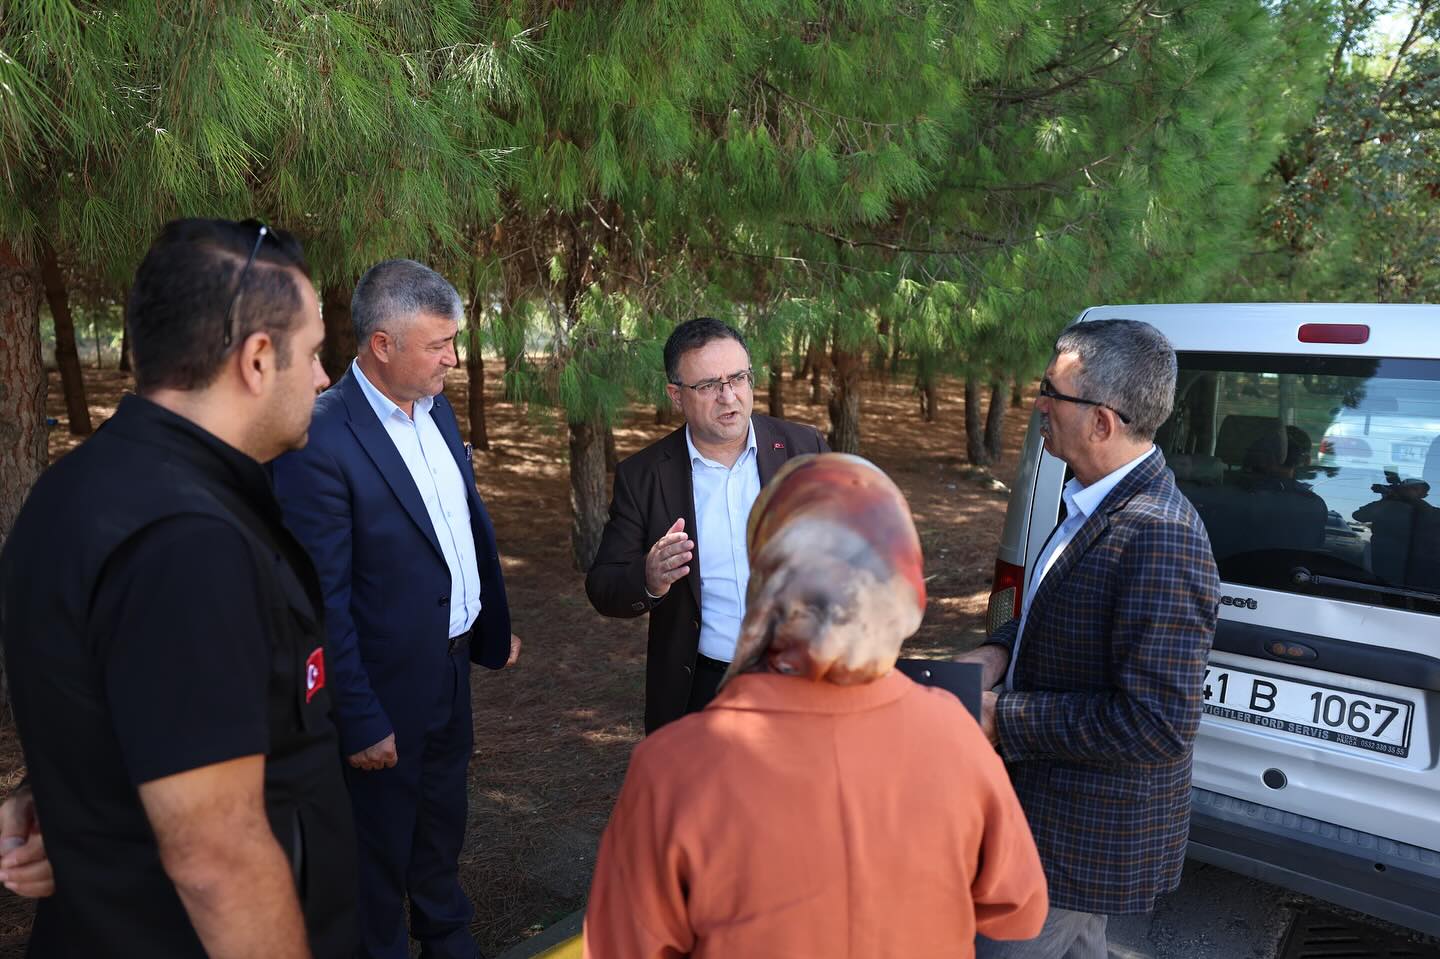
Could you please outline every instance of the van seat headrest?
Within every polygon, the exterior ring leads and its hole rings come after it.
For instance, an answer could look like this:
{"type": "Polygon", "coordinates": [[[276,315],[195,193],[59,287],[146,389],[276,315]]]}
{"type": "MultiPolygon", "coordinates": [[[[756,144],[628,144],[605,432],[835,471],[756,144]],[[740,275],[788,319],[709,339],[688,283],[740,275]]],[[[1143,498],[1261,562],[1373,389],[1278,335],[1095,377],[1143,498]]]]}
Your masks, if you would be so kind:
{"type": "Polygon", "coordinates": [[[1175,454],[1167,458],[1167,463],[1171,468],[1177,482],[1206,486],[1218,485],[1223,481],[1224,466],[1218,457],[1203,454],[1175,454]]]}
{"type": "Polygon", "coordinates": [[[1247,454],[1252,461],[1260,454],[1266,460],[1274,459],[1276,465],[1284,461],[1287,450],[1287,436],[1283,425],[1278,417],[1233,414],[1228,416],[1222,421],[1216,443],[1216,455],[1232,468],[1246,465],[1247,454]]]}

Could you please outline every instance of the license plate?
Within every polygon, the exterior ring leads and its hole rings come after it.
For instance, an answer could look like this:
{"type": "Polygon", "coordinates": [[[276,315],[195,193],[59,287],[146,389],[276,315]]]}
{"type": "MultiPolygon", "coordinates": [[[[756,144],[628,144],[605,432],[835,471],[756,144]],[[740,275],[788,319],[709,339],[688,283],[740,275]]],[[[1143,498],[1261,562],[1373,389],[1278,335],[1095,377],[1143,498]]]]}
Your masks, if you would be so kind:
{"type": "Polygon", "coordinates": [[[1204,685],[1204,712],[1212,716],[1260,726],[1301,737],[1374,751],[1397,757],[1408,757],[1413,710],[1412,702],[1247,671],[1213,663],[1206,669],[1204,685]]]}
{"type": "Polygon", "coordinates": [[[1428,445],[1397,443],[1392,445],[1392,459],[1398,463],[1423,463],[1428,455],[1428,445]]]}

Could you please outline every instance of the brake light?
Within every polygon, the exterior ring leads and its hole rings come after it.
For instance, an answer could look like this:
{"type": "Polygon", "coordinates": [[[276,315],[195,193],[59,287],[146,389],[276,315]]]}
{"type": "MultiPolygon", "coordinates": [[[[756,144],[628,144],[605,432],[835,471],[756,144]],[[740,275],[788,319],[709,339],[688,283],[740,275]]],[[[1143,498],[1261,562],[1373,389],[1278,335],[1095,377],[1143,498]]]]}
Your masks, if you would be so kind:
{"type": "Polygon", "coordinates": [[[1303,343],[1337,344],[1354,345],[1367,343],[1370,333],[1369,325],[1359,324],[1327,324],[1311,323],[1300,325],[1298,332],[1298,340],[1303,343]]]}
{"type": "Polygon", "coordinates": [[[1003,624],[1018,615],[1018,599],[1025,572],[1024,567],[997,560],[986,614],[986,636],[991,635],[1003,624]]]}
{"type": "Polygon", "coordinates": [[[1371,449],[1368,443],[1358,438],[1341,436],[1341,437],[1324,437],[1319,446],[1319,452],[1323,455],[1333,455],[1357,458],[1369,458],[1371,454],[1371,449]]]}

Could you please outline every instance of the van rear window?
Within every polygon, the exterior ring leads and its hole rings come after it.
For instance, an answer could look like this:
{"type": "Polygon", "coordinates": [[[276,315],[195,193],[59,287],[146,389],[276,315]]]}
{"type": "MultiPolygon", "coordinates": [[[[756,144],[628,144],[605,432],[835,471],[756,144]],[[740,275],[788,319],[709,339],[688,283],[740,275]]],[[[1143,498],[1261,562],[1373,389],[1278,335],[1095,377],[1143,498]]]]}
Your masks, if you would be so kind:
{"type": "Polygon", "coordinates": [[[1227,582],[1440,614],[1440,361],[1180,353],[1175,411],[1156,436],[1179,487],[1196,507],[1208,531],[1222,579],[1227,582]]]}

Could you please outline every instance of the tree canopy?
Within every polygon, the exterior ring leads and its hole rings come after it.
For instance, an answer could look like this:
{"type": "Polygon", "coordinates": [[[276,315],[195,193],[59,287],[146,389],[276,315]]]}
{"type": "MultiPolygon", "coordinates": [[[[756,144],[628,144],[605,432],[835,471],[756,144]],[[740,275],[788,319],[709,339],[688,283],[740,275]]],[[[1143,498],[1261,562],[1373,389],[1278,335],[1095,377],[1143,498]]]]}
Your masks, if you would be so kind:
{"type": "Polygon", "coordinates": [[[556,412],[570,439],[575,562],[587,565],[604,520],[608,425],[630,400],[662,401],[659,343],[678,321],[709,311],[743,326],[763,376],[798,365],[827,378],[834,444],[858,449],[865,379],[905,369],[922,391],[941,372],[963,376],[995,406],[1043,363],[1056,331],[1083,306],[1099,302],[1256,298],[1433,299],[1440,190],[1434,147],[1439,70],[1437,0],[998,0],[981,4],[943,0],[598,0],[424,1],[191,5],[30,0],[0,9],[0,334],[18,347],[0,370],[7,484],[0,492],[0,531],[44,460],[43,376],[38,367],[39,291],[66,281],[75,297],[116,296],[161,222],[178,215],[263,216],[302,235],[324,297],[332,369],[344,362],[347,291],[367,265],[393,255],[423,259],[445,272],[473,302],[468,349],[491,345],[506,358],[507,393],[556,412]]]}

